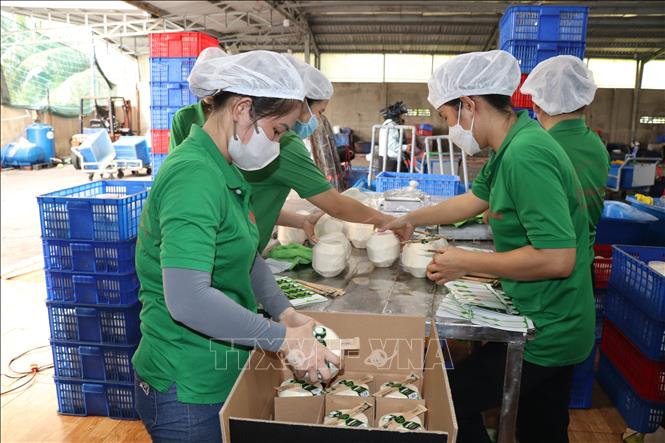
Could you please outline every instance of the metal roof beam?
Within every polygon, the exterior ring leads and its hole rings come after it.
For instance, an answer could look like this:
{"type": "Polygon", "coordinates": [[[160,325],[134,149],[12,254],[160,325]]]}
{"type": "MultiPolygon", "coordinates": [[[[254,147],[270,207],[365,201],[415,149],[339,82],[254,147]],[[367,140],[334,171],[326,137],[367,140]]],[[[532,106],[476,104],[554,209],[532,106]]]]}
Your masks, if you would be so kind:
{"type": "Polygon", "coordinates": [[[303,32],[311,42],[313,50],[317,57],[320,57],[320,51],[313,33],[307,20],[298,8],[293,4],[289,4],[285,2],[271,1],[266,1],[264,2],[277,12],[292,22],[296,26],[303,31],[303,32]]]}

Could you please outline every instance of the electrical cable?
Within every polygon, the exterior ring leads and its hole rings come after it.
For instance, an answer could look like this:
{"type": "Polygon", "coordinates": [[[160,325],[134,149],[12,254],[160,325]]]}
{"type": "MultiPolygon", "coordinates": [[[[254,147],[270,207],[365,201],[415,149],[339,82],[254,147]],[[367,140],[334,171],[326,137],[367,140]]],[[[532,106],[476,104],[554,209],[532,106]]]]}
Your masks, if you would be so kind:
{"type": "Polygon", "coordinates": [[[33,363],[30,366],[30,370],[26,371],[20,371],[12,368],[13,363],[34,351],[45,348],[51,345],[44,345],[29,349],[11,359],[8,364],[8,371],[11,373],[2,373],[1,375],[8,378],[13,379],[10,386],[19,381],[29,377],[29,379],[21,384],[1,393],[0,391],[0,396],[14,392],[25,386],[29,387],[32,386],[32,382],[36,379],[38,373],[55,367],[51,364],[40,365],[33,363]]]}

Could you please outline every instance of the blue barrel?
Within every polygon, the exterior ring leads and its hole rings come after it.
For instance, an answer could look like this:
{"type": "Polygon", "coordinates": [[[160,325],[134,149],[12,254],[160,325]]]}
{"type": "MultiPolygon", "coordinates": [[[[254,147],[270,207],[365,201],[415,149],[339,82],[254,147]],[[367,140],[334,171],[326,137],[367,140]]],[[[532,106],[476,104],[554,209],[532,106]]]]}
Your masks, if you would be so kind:
{"type": "Polygon", "coordinates": [[[43,149],[32,143],[21,145],[11,143],[1,148],[0,154],[2,167],[12,167],[29,166],[38,163],[43,162],[45,157],[43,149]]]}
{"type": "Polygon", "coordinates": [[[26,128],[26,133],[27,139],[38,147],[43,149],[46,163],[50,163],[51,159],[55,157],[55,144],[53,127],[47,124],[39,123],[34,123],[26,128]]]}

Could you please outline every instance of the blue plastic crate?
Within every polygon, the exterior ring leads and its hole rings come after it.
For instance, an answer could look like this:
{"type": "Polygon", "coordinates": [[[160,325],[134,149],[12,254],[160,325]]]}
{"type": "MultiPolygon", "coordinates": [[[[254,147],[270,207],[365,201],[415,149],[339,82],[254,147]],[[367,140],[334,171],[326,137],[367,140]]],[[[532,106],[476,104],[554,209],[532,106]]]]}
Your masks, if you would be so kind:
{"type": "Polygon", "coordinates": [[[152,159],[152,176],[153,178],[157,176],[158,171],[168,154],[153,154],[152,159]]]}
{"type": "Polygon", "coordinates": [[[649,261],[665,261],[665,248],[659,247],[613,245],[612,268],[610,279],[610,284],[619,291],[634,304],[650,317],[661,322],[665,322],[665,276],[647,266],[649,261]]]}
{"type": "Polygon", "coordinates": [[[502,45],[501,49],[510,53],[518,60],[520,67],[522,73],[529,73],[536,65],[545,60],[558,55],[571,55],[583,59],[585,51],[585,42],[550,42],[528,41],[521,41],[511,40],[502,45]]]}
{"type": "Polygon", "coordinates": [[[591,407],[592,399],[592,389],[594,378],[594,365],[597,348],[597,344],[594,344],[592,351],[585,361],[579,364],[574,367],[573,377],[570,396],[569,408],[576,409],[587,409],[591,407]]]}
{"type": "Polygon", "coordinates": [[[584,42],[586,38],[588,7],[574,6],[509,6],[500,20],[500,47],[510,40],[567,41],[584,42]]]}
{"type": "Polygon", "coordinates": [[[123,346],[91,345],[87,343],[51,341],[53,357],[55,376],[109,382],[127,382],[132,383],[134,377],[131,359],[138,346],[123,346]]]}
{"type": "Polygon", "coordinates": [[[596,244],[616,244],[639,245],[646,245],[653,244],[653,239],[651,235],[654,226],[659,224],[657,221],[628,220],[620,219],[608,218],[601,216],[597,226],[596,239],[596,244]]]}
{"type": "Polygon", "coordinates": [[[665,322],[659,321],[652,318],[641,310],[631,302],[625,295],[615,288],[610,284],[605,303],[605,316],[620,329],[645,356],[653,360],[665,360],[665,322]]]}
{"type": "Polygon", "coordinates": [[[60,302],[108,305],[128,305],[137,302],[140,285],[137,275],[133,273],[115,275],[109,274],[100,274],[46,271],[47,300],[60,302]]]}
{"type": "Polygon", "coordinates": [[[644,399],[634,392],[627,381],[623,377],[619,371],[601,350],[599,368],[597,377],[599,382],[624,419],[627,425],[638,432],[649,433],[656,431],[660,425],[665,415],[665,404],[653,402],[644,399]]]}
{"type": "Polygon", "coordinates": [[[151,181],[105,180],[90,183],[45,194],[37,197],[40,214],[42,238],[47,239],[95,240],[102,241],[116,241],[134,239],[137,234],[139,220],[143,205],[151,185],[151,181]]]}
{"type": "Polygon", "coordinates": [[[107,131],[102,129],[103,130],[96,130],[87,134],[87,135],[78,148],[79,152],[83,158],[84,162],[101,162],[113,158],[114,150],[111,139],[107,131]]]}
{"type": "Polygon", "coordinates": [[[150,163],[150,151],[145,137],[139,136],[123,136],[113,143],[113,147],[116,153],[116,159],[127,160],[139,159],[143,162],[144,166],[148,166],[150,163]]]}
{"type": "Polygon", "coordinates": [[[141,304],[137,302],[132,305],[107,306],[99,305],[74,305],[66,303],[47,301],[51,334],[51,340],[85,342],[114,345],[118,344],[125,345],[137,345],[140,339],[139,318],[141,304]]]}
{"type": "Polygon", "coordinates": [[[186,82],[196,60],[195,56],[190,58],[150,58],[151,75],[150,82],[186,82]]]}
{"type": "Polygon", "coordinates": [[[151,107],[151,128],[159,130],[166,129],[171,129],[173,117],[180,107],[151,107]]]}
{"type": "Polygon", "coordinates": [[[181,107],[196,103],[198,99],[190,91],[188,83],[153,83],[151,86],[151,106],[158,107],[181,107]]]}
{"type": "Polygon", "coordinates": [[[653,224],[650,235],[653,241],[653,245],[665,246],[665,207],[655,205],[651,205],[638,201],[633,196],[628,196],[626,199],[630,205],[640,210],[648,213],[658,218],[659,222],[653,224]]]}
{"type": "Polygon", "coordinates": [[[45,269],[51,271],[66,271],[120,274],[121,273],[131,273],[135,271],[135,250],[136,240],[130,240],[114,242],[90,242],[49,239],[43,239],[43,252],[45,269]]]}
{"type": "Polygon", "coordinates": [[[418,189],[430,195],[452,197],[458,193],[458,184],[460,180],[458,176],[434,174],[406,173],[387,172],[378,173],[375,180],[377,192],[381,192],[408,187],[410,181],[414,180],[418,182],[418,189]]]}
{"type": "Polygon", "coordinates": [[[58,412],[64,415],[87,416],[104,416],[117,419],[137,419],[138,415],[135,409],[134,390],[133,383],[103,383],[58,377],[54,378],[58,403],[58,412]]]}

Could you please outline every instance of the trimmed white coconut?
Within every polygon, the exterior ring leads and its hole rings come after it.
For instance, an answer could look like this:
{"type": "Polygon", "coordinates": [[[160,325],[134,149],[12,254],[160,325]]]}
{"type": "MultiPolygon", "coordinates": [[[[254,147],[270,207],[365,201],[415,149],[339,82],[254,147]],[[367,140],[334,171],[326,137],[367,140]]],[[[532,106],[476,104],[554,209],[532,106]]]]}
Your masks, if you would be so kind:
{"type": "Polygon", "coordinates": [[[349,388],[347,389],[336,390],[331,393],[333,395],[345,396],[362,397],[369,397],[370,395],[369,388],[367,384],[361,383],[357,383],[353,380],[341,380],[337,382],[331,387],[335,387],[341,385],[345,385],[349,388]]]}
{"type": "Polygon", "coordinates": [[[346,222],[346,228],[347,236],[353,246],[359,249],[365,249],[368,241],[372,236],[374,232],[374,226],[370,224],[354,223],[350,222],[346,222]]]}
{"type": "Polygon", "coordinates": [[[324,277],[334,277],[340,274],[345,268],[351,252],[351,247],[345,236],[341,232],[336,232],[319,238],[317,243],[313,249],[312,267],[318,273],[324,277]]]}
{"type": "Polygon", "coordinates": [[[366,247],[369,260],[377,267],[390,267],[399,256],[400,252],[400,243],[398,238],[390,231],[374,233],[368,241],[366,247]]]}
{"type": "Polygon", "coordinates": [[[278,392],[278,397],[306,397],[319,396],[323,394],[323,389],[320,383],[310,383],[304,380],[296,379],[288,379],[282,382],[280,386],[291,385],[295,385],[284,390],[278,392]]]}
{"type": "Polygon", "coordinates": [[[417,278],[424,278],[426,275],[426,269],[435,254],[434,252],[430,252],[430,250],[436,250],[447,246],[448,244],[445,239],[437,239],[439,240],[409,243],[405,245],[402,251],[401,260],[402,266],[405,271],[417,278]]]}
{"type": "Polygon", "coordinates": [[[380,418],[379,423],[379,427],[383,427],[388,425],[392,421],[402,422],[399,427],[394,429],[400,432],[405,432],[422,431],[422,422],[418,416],[414,417],[409,420],[405,420],[402,413],[397,412],[384,415],[380,418]]]}
{"type": "MultiPolygon", "coordinates": [[[[341,343],[338,335],[331,329],[325,326],[318,324],[313,329],[313,335],[318,341],[341,359],[342,355],[341,343]]],[[[330,370],[331,378],[334,378],[339,373],[339,369],[332,363],[327,363],[328,369],[330,370]]],[[[305,374],[305,378],[308,379],[308,374],[305,374]]]]}
{"type": "Polygon", "coordinates": [[[421,399],[420,394],[418,388],[413,384],[407,384],[403,385],[396,382],[387,382],[382,384],[379,390],[389,386],[399,385],[398,389],[394,390],[388,394],[383,397],[385,398],[410,399],[421,399]]]}
{"type": "Polygon", "coordinates": [[[317,222],[315,226],[315,234],[318,239],[324,236],[335,232],[339,232],[344,233],[345,227],[345,223],[342,221],[334,218],[327,214],[324,214],[317,222]]]}
{"type": "Polygon", "coordinates": [[[305,233],[302,229],[283,226],[278,226],[277,239],[281,245],[298,244],[304,243],[307,238],[305,233]]]}
{"type": "Polygon", "coordinates": [[[346,427],[367,428],[369,420],[364,413],[357,413],[352,416],[348,415],[349,409],[345,409],[341,410],[335,410],[326,415],[324,422],[326,425],[335,423],[334,426],[339,427],[346,427]]]}

